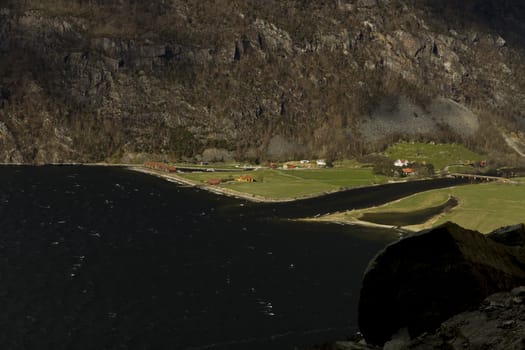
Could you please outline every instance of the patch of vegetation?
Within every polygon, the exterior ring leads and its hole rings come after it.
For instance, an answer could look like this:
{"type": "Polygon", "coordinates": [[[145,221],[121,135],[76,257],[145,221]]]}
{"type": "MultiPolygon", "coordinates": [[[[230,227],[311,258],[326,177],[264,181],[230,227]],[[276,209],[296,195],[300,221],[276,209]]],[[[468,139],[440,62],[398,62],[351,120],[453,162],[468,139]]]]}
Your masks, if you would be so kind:
{"type": "Polygon", "coordinates": [[[424,162],[410,162],[407,166],[403,167],[396,166],[391,158],[386,157],[382,155],[372,154],[360,158],[360,160],[369,164],[373,167],[373,173],[379,175],[383,175],[391,177],[399,177],[416,176],[420,178],[423,177],[430,177],[435,175],[435,170],[433,164],[424,162]],[[410,168],[414,172],[409,175],[401,170],[404,168],[410,168]]]}
{"type": "Polygon", "coordinates": [[[377,208],[366,209],[337,214],[322,218],[328,221],[355,221],[366,213],[381,214],[395,212],[404,214],[437,206],[451,196],[458,199],[458,203],[456,207],[440,216],[435,222],[429,223],[425,226],[436,226],[447,221],[452,221],[463,227],[481,232],[488,233],[499,227],[525,222],[525,180],[521,178],[516,180],[514,184],[493,183],[469,185],[423,192],[385,205],[377,208]]]}
{"type": "Polygon", "coordinates": [[[369,222],[388,225],[399,226],[403,226],[416,225],[429,220],[434,217],[452,208],[457,205],[457,200],[452,197],[445,202],[439,205],[420,209],[408,212],[390,211],[392,212],[368,212],[362,215],[360,219],[369,222]]]}
{"type": "Polygon", "coordinates": [[[486,233],[502,226],[510,225],[520,223],[525,223],[525,183],[517,184],[511,184],[492,183],[485,184],[462,186],[451,189],[450,194],[458,198],[459,202],[459,206],[448,213],[438,220],[435,224],[440,224],[447,221],[452,221],[464,227],[486,233]]]}
{"type": "Polygon", "coordinates": [[[416,162],[422,164],[432,164],[436,170],[441,170],[448,166],[466,165],[476,163],[486,159],[486,155],[484,155],[468,150],[465,146],[457,144],[439,144],[415,142],[402,142],[390,146],[384,151],[384,155],[392,160],[401,159],[405,159],[411,162],[416,162]]]}
{"type": "Polygon", "coordinates": [[[224,188],[230,189],[267,198],[280,199],[296,198],[311,195],[320,194],[324,192],[334,191],[343,188],[349,188],[384,183],[388,180],[385,176],[374,175],[370,168],[346,168],[296,170],[277,170],[263,169],[247,173],[241,171],[237,172],[219,173],[208,172],[196,173],[187,173],[179,174],[183,177],[197,182],[204,183],[210,179],[217,178],[225,181],[220,186],[224,188]],[[254,177],[255,182],[251,183],[245,183],[227,180],[232,178],[236,178],[244,174],[249,174],[254,177]]]}
{"type": "Polygon", "coordinates": [[[192,156],[196,152],[200,153],[203,147],[202,143],[189,131],[183,127],[175,127],[170,130],[169,139],[169,146],[177,156],[192,156]]]}

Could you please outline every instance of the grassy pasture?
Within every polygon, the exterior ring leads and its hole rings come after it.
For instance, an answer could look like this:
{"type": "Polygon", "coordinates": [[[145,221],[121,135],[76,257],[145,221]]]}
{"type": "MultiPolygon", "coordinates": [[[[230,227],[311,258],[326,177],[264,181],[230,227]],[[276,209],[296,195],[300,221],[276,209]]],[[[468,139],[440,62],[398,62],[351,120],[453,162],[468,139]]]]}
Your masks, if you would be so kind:
{"type": "Polygon", "coordinates": [[[213,172],[191,173],[181,173],[177,175],[198,183],[205,183],[210,179],[216,178],[226,181],[219,185],[221,187],[246,193],[273,199],[282,199],[297,198],[337,190],[344,187],[356,187],[384,183],[387,181],[387,177],[373,174],[371,168],[345,167],[338,167],[327,169],[282,170],[260,169],[256,171],[242,172],[213,172]],[[251,175],[256,181],[252,183],[245,183],[233,181],[241,175],[251,175]]]}
{"type": "Polygon", "coordinates": [[[466,228],[476,230],[487,233],[499,227],[521,223],[525,223],[525,179],[521,178],[511,184],[497,183],[489,183],[468,185],[422,192],[379,207],[336,214],[323,218],[323,220],[347,221],[351,222],[357,220],[365,213],[382,213],[397,212],[404,213],[437,206],[451,196],[458,198],[458,206],[422,226],[416,226],[415,229],[419,229],[425,226],[433,226],[441,224],[447,221],[452,221],[466,228]]]}
{"type": "Polygon", "coordinates": [[[486,159],[486,155],[479,154],[469,150],[462,145],[454,144],[438,144],[411,142],[405,142],[403,143],[397,143],[387,148],[384,153],[388,157],[394,160],[397,159],[406,159],[410,161],[425,162],[434,165],[435,171],[440,170],[448,166],[483,160],[486,159]]]}

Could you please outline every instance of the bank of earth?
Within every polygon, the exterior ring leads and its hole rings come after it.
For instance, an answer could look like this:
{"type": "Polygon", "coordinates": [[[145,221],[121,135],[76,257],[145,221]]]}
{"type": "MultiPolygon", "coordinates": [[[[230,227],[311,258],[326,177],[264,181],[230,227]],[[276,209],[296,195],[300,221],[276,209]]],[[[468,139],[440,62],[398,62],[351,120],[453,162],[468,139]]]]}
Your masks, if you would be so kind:
{"type": "MultiPolygon", "coordinates": [[[[447,221],[452,221],[466,228],[486,233],[502,226],[525,222],[525,218],[522,214],[525,210],[525,178],[514,178],[509,182],[503,183],[497,182],[465,185],[422,192],[377,207],[341,212],[305,219],[311,220],[375,226],[394,227],[412,231],[433,227],[447,221]],[[414,216],[422,220],[414,222],[414,216]]],[[[194,186],[217,193],[258,202],[283,202],[322,195],[350,188],[372,186],[393,181],[386,176],[374,174],[371,168],[361,166],[356,163],[346,163],[345,166],[329,169],[285,170],[265,169],[261,168],[247,172],[240,169],[232,169],[228,172],[215,173],[204,170],[199,172],[185,173],[165,173],[141,167],[132,167],[133,170],[145,172],[162,177],[168,180],[190,186],[194,186]],[[240,182],[235,180],[244,174],[249,174],[255,182],[240,182]],[[219,185],[209,185],[207,180],[213,177],[224,181],[219,185]]]]}
{"type": "MultiPolygon", "coordinates": [[[[314,220],[360,224],[368,224],[363,218],[370,217],[380,217],[386,214],[403,217],[411,213],[440,206],[450,198],[456,198],[457,205],[441,212],[421,223],[404,226],[401,228],[412,231],[418,231],[422,229],[434,227],[448,221],[454,222],[463,227],[484,233],[488,233],[500,227],[525,222],[525,186],[525,178],[515,178],[509,183],[487,183],[459,186],[422,192],[378,207],[336,213],[317,218],[314,220]]],[[[381,220],[371,224],[381,224],[381,220]]]]}

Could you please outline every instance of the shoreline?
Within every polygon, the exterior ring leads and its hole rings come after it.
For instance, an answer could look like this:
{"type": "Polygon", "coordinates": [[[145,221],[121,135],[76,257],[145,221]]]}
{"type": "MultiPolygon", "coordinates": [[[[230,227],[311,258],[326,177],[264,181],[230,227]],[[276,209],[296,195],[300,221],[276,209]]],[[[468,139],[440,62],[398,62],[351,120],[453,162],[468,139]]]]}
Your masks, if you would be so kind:
{"type": "Polygon", "coordinates": [[[190,180],[184,178],[173,173],[162,173],[155,170],[137,166],[126,166],[126,169],[158,177],[170,182],[176,183],[184,186],[197,188],[217,194],[258,203],[270,203],[291,202],[298,199],[285,199],[281,200],[275,199],[270,199],[255,195],[240,192],[215,186],[196,183],[190,180]]]}
{"type": "MultiPolygon", "coordinates": [[[[187,179],[174,173],[166,173],[144,167],[138,164],[110,163],[100,162],[102,163],[49,163],[40,165],[19,163],[0,163],[0,165],[11,166],[62,166],[115,167],[158,177],[164,180],[181,185],[185,187],[191,187],[216,194],[249,201],[255,203],[288,203],[306,199],[321,197],[330,194],[341,192],[341,189],[316,193],[295,198],[272,199],[253,194],[250,194],[203,183],[197,183],[187,179]]],[[[293,220],[305,221],[326,222],[342,225],[372,227],[390,229],[406,233],[415,232],[425,229],[431,228],[441,215],[437,215],[423,223],[405,226],[399,226],[382,224],[356,219],[352,220],[328,219],[323,219],[323,217],[307,217],[293,220]]],[[[362,187],[372,187],[379,186],[377,183],[362,187]]],[[[389,182],[389,184],[394,183],[394,181],[389,182]]],[[[398,181],[402,183],[407,181],[398,181]]]]}
{"type": "MultiPolygon", "coordinates": [[[[257,195],[219,187],[202,183],[197,183],[179,176],[174,173],[166,173],[143,167],[141,164],[117,163],[76,163],[72,162],[70,163],[54,163],[38,164],[16,163],[0,163],[0,165],[9,166],[64,166],[117,167],[158,177],[170,182],[175,183],[189,187],[193,187],[221,195],[245,200],[256,203],[284,203],[315,198],[344,191],[345,190],[338,189],[305,195],[300,197],[276,199],[268,198],[257,195]]],[[[372,187],[384,185],[385,184],[372,184],[368,185],[355,187],[355,188],[372,187]]],[[[403,183],[407,181],[389,181],[388,184],[399,183],[403,183]]]]}
{"type": "MultiPolygon", "coordinates": [[[[300,200],[309,199],[323,196],[334,193],[340,192],[341,190],[326,191],[295,198],[290,198],[276,199],[266,198],[258,195],[241,192],[212,185],[209,185],[201,183],[197,183],[179,176],[174,173],[165,173],[135,165],[128,166],[122,165],[129,170],[143,173],[155,176],[171,182],[180,184],[189,187],[193,187],[211,192],[217,194],[235,198],[242,199],[257,203],[281,203],[294,202],[300,200]]],[[[378,185],[370,185],[374,187],[378,185]]]]}
{"type": "MultiPolygon", "coordinates": [[[[325,192],[297,198],[287,199],[270,199],[255,195],[248,194],[232,190],[210,185],[196,183],[173,173],[163,173],[155,170],[133,165],[135,166],[126,166],[126,169],[158,177],[170,182],[176,183],[184,186],[196,188],[214,193],[220,195],[246,200],[257,203],[281,203],[292,202],[303,199],[319,197],[332,193],[340,192],[340,190],[336,190],[329,192],[325,192]]],[[[438,215],[422,223],[414,225],[400,226],[382,224],[356,219],[349,221],[335,219],[331,220],[320,217],[308,217],[292,220],[304,221],[325,222],[342,225],[370,227],[375,228],[382,228],[394,230],[403,233],[411,233],[430,228],[437,220],[442,215],[438,215]]]]}
{"type": "MultiPolygon", "coordinates": [[[[441,212],[418,224],[400,226],[376,223],[360,219],[360,217],[352,218],[347,220],[336,218],[330,219],[326,216],[305,218],[298,220],[307,221],[323,222],[336,223],[342,225],[354,225],[377,228],[383,228],[396,230],[409,233],[413,233],[432,228],[435,223],[445,214],[445,212],[441,212]]],[[[368,208],[360,209],[360,211],[380,208],[389,203],[379,206],[373,206],[368,208]]],[[[404,198],[398,199],[390,203],[395,203],[407,198],[417,195],[417,193],[404,198]]],[[[339,212],[334,214],[344,214],[344,212],[339,212]]]]}
{"type": "MultiPolygon", "coordinates": [[[[349,221],[335,219],[331,220],[327,219],[317,218],[307,218],[293,219],[299,221],[304,221],[332,223],[335,224],[353,226],[358,226],[374,228],[381,228],[394,230],[399,232],[408,233],[412,233],[432,227],[430,226],[426,226],[427,222],[418,225],[400,226],[381,224],[371,222],[357,219],[349,221]],[[416,226],[421,226],[421,229],[416,229],[416,226]]],[[[433,220],[429,220],[428,224],[429,222],[433,220]]]]}

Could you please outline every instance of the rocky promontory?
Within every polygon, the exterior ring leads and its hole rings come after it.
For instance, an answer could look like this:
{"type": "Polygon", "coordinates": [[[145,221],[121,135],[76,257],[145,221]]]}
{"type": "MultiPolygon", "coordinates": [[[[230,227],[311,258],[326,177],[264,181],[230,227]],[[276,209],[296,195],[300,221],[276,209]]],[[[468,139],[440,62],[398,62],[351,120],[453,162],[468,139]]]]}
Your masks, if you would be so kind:
{"type": "Polygon", "coordinates": [[[388,246],[373,259],[364,275],[359,304],[359,325],[363,338],[359,341],[342,341],[320,347],[325,350],[383,349],[387,350],[434,349],[525,349],[525,228],[523,224],[499,229],[487,235],[465,229],[453,223],[446,223],[436,228],[416,233],[388,246]]]}
{"type": "Polygon", "coordinates": [[[399,349],[424,350],[453,349],[491,349],[496,350],[525,349],[525,286],[513,288],[510,292],[503,292],[494,294],[485,299],[477,309],[459,314],[444,322],[435,333],[423,335],[403,345],[399,349]]]}
{"type": "Polygon", "coordinates": [[[381,347],[367,345],[363,339],[356,341],[341,341],[314,348],[318,350],[439,350],[445,349],[454,350],[478,349],[507,350],[511,349],[520,350],[525,348],[525,286],[520,286],[509,291],[496,293],[487,298],[476,308],[458,314],[443,322],[435,331],[422,334],[422,335],[411,340],[407,333],[402,331],[381,347]]]}
{"type": "Polygon", "coordinates": [[[519,226],[486,236],[474,231],[464,229],[452,223],[447,223],[436,228],[420,232],[388,246],[373,260],[364,276],[359,305],[359,327],[368,343],[381,346],[402,330],[406,330],[412,339],[425,332],[433,331],[446,319],[477,305],[491,294],[502,291],[507,291],[525,283],[525,248],[515,245],[507,245],[503,236],[523,236],[523,228],[519,226]]]}

